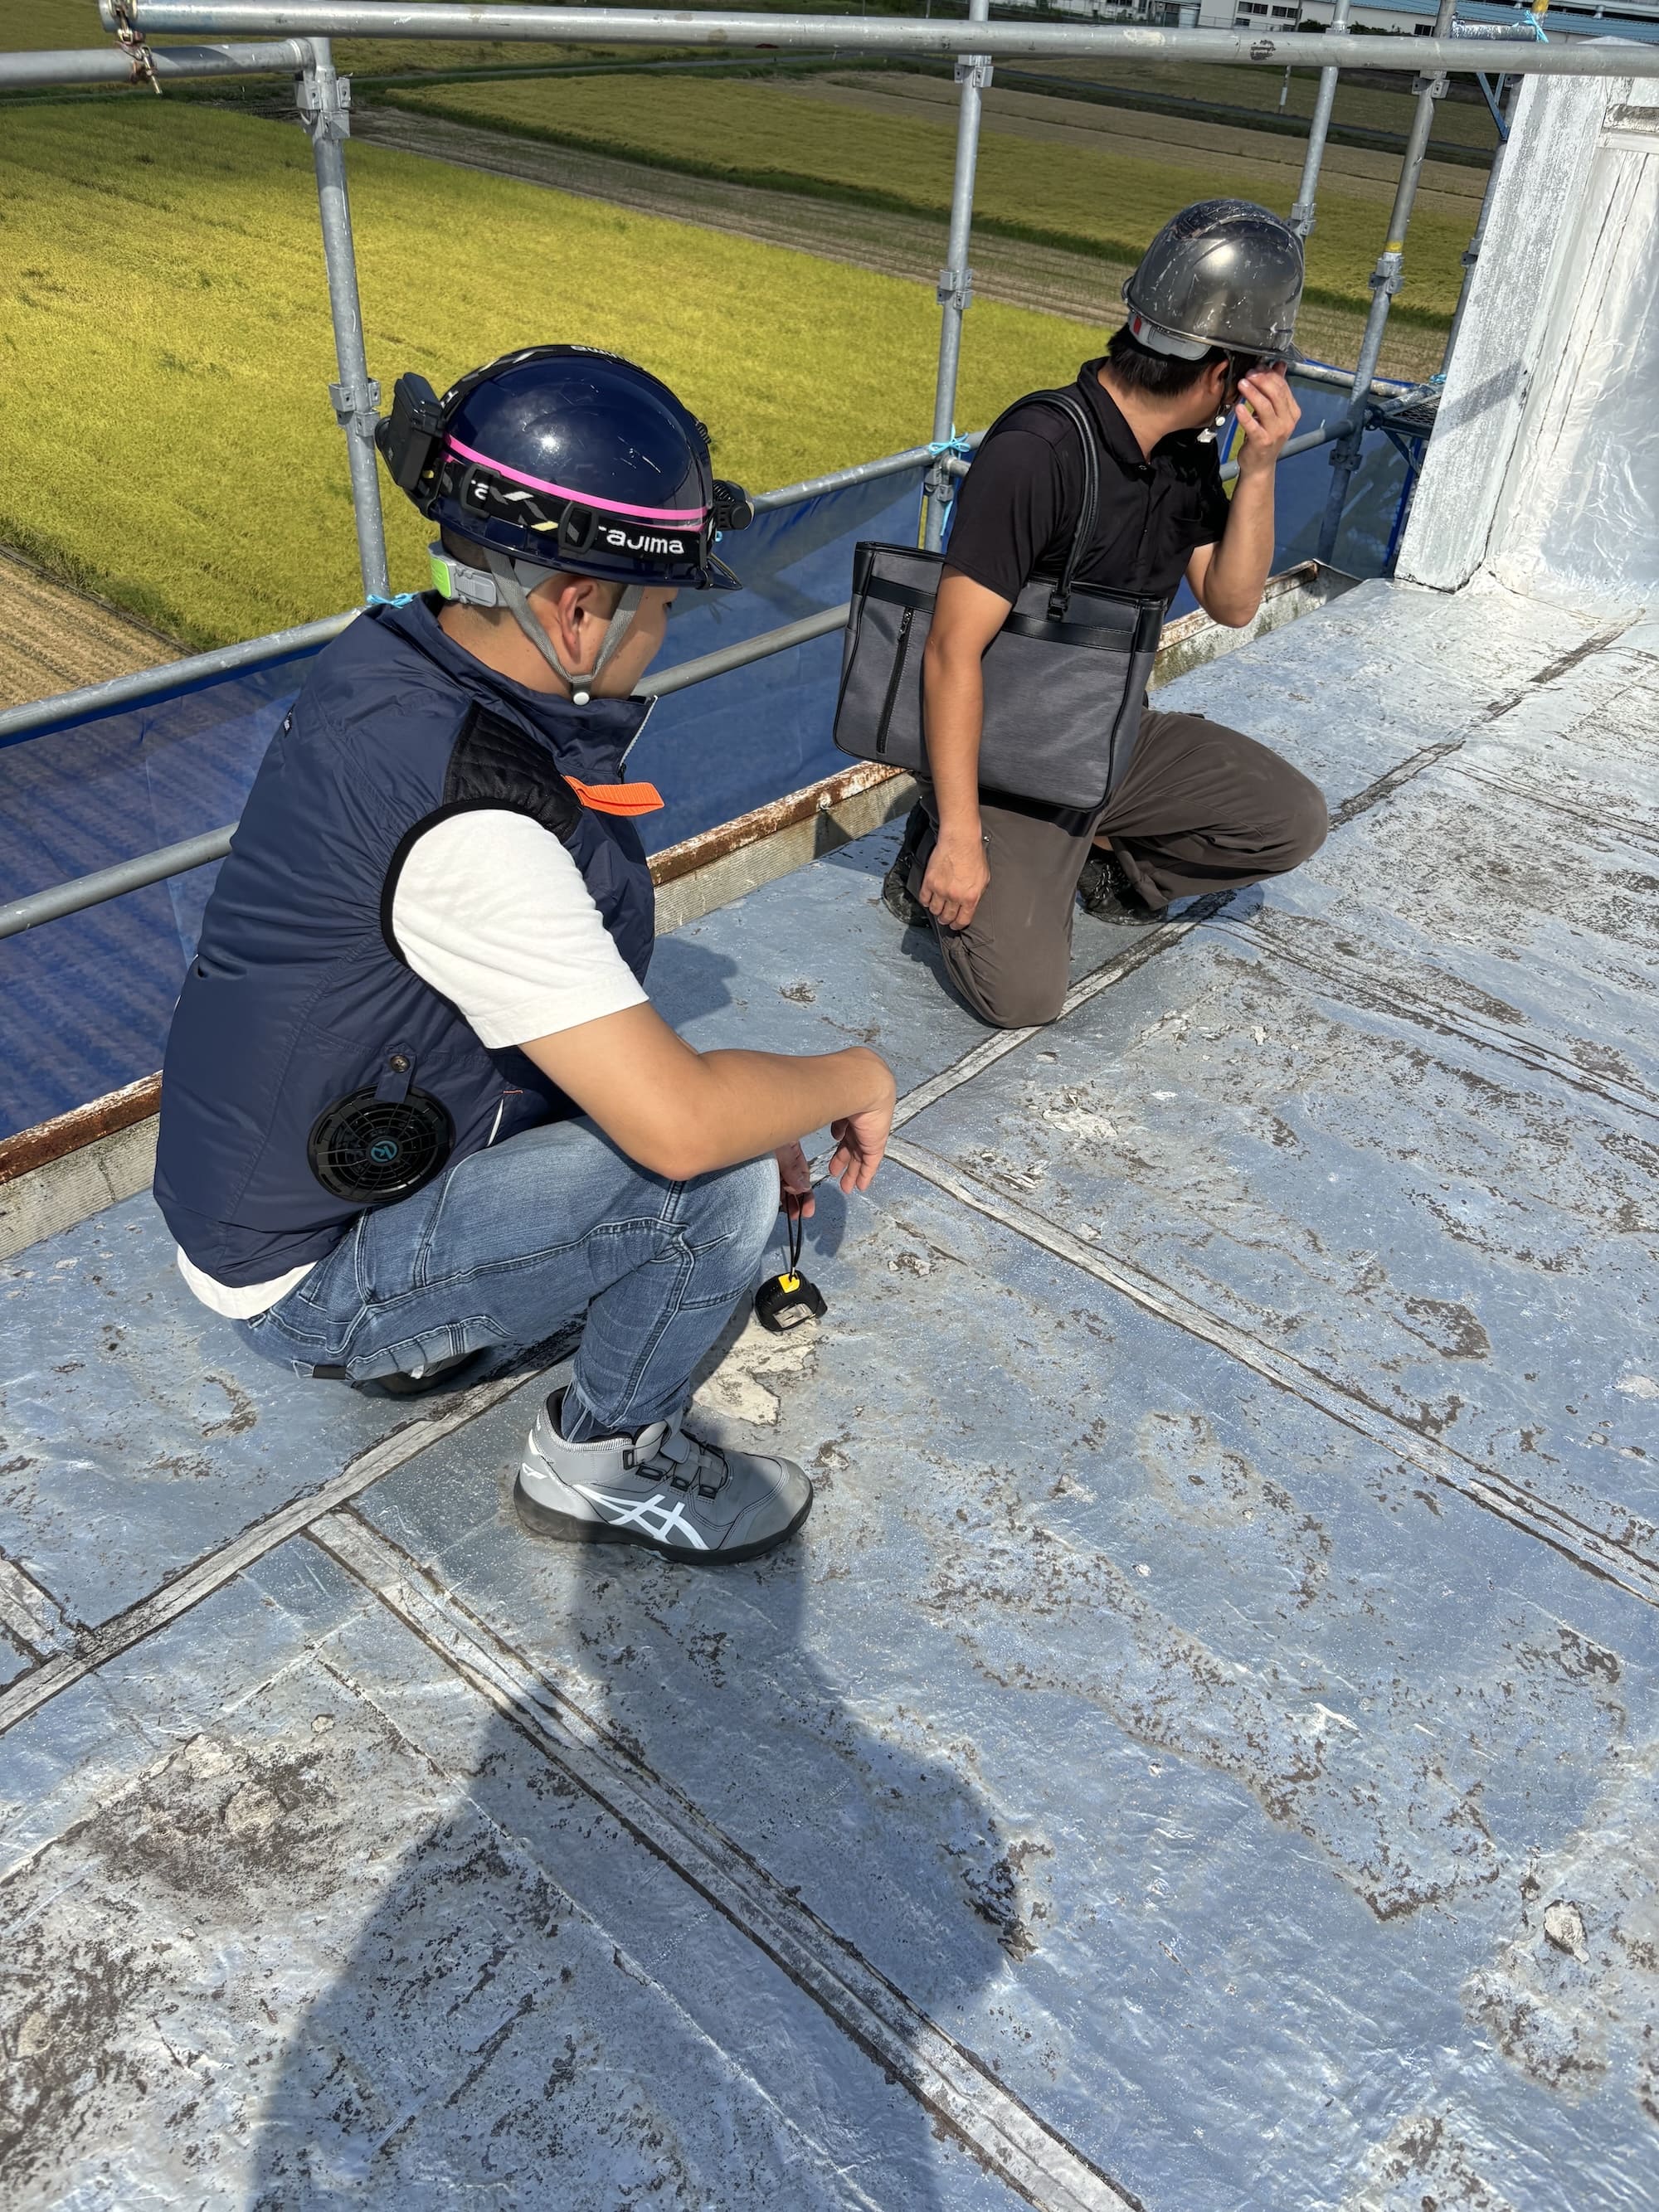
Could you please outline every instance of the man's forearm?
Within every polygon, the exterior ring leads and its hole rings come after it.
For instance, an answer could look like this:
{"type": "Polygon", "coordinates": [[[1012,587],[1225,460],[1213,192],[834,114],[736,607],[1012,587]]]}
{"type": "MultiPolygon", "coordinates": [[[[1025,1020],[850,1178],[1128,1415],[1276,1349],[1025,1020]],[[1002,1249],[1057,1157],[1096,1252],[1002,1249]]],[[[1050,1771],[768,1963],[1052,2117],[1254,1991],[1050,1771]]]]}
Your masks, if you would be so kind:
{"type": "Polygon", "coordinates": [[[691,1158],[675,1170],[680,1176],[704,1172],[761,1156],[836,1121],[891,1103],[895,1087],[891,1073],[877,1054],[859,1047],[825,1055],[796,1057],[737,1049],[717,1050],[701,1054],[680,1127],[691,1158]]]}
{"type": "Polygon", "coordinates": [[[942,838],[963,838],[977,843],[981,835],[979,804],[978,767],[983,716],[983,691],[981,653],[976,650],[933,653],[931,648],[924,669],[924,709],[929,775],[933,784],[942,838]]]}
{"type": "Polygon", "coordinates": [[[1258,610],[1274,553],[1274,495],[1273,470],[1266,469],[1241,475],[1235,491],[1224,536],[1210,566],[1204,594],[1205,610],[1216,620],[1230,626],[1248,624],[1258,610]]]}

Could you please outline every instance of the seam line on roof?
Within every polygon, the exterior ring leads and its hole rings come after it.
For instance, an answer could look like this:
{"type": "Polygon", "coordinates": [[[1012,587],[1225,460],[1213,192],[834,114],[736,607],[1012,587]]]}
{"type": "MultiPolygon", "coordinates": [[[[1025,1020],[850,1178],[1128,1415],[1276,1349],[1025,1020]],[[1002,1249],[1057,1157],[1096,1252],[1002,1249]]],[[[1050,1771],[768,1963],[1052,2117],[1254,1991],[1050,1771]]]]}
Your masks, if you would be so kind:
{"type": "Polygon", "coordinates": [[[1118,1292],[1144,1310],[1212,1346],[1336,1422],[1376,1443],[1396,1457],[1553,1548],[1575,1565],[1651,1605],[1659,1606],[1659,1564],[1492,1469],[1419,1432],[1358,1391],[1226,1322],[1128,1260],[1084,1243],[955,1164],[904,1139],[890,1146],[890,1157],[936,1188],[1118,1292]]]}
{"type": "Polygon", "coordinates": [[[1530,805],[1587,823],[1626,842],[1659,848],[1659,824],[1640,819],[1613,819],[1586,808],[1573,805],[1506,779],[1487,774],[1461,762],[1451,769],[1453,774],[1519,799],[1530,805]]]}
{"type": "Polygon", "coordinates": [[[0,1623],[37,1661],[57,1652],[73,1641],[74,1632],[65,1620],[58,1602],[12,1560],[0,1554],[0,1623]]]}
{"type": "Polygon", "coordinates": [[[479,1385],[448,1401],[440,1410],[405,1425],[362,1454],[329,1483],[289,1503],[202,1558],[146,1597],[84,1635],[75,1648],[52,1659],[0,1692],[0,1734],[3,1734],[46,1702],[175,1620],[324,1513],[350,1498],[443,1437],[460,1428],[520,1387],[527,1376],[517,1372],[479,1385]]]}
{"type": "MultiPolygon", "coordinates": [[[[1316,952],[1287,944],[1263,916],[1241,920],[1222,915],[1212,925],[1215,935],[1250,947],[1261,957],[1300,971],[1347,1007],[1367,1007],[1506,1058],[1547,1079],[1560,1082],[1621,1112],[1648,1120],[1659,1119],[1659,1097],[1642,1085],[1589,1073],[1565,1055],[1534,1040],[1509,1036],[1495,1023],[1487,1027],[1476,1017],[1402,984],[1396,975],[1387,981],[1363,958],[1346,959],[1330,951],[1328,924],[1316,952]]],[[[1378,958],[1401,959],[1395,947],[1376,946],[1378,958]]],[[[1447,981],[1462,980],[1447,970],[1447,981]]]]}
{"type": "Polygon", "coordinates": [[[983,2166],[1043,2212],[1144,2212],[1144,2208],[994,2076],[983,2061],[939,2028],[917,2005],[677,1789],[629,1752],[452,1592],[443,1589],[392,1540],[350,1510],[324,1513],[304,1532],[449,1668],[520,1731],[554,1766],[761,1950],[878,2065],[896,2080],[983,2166]]]}

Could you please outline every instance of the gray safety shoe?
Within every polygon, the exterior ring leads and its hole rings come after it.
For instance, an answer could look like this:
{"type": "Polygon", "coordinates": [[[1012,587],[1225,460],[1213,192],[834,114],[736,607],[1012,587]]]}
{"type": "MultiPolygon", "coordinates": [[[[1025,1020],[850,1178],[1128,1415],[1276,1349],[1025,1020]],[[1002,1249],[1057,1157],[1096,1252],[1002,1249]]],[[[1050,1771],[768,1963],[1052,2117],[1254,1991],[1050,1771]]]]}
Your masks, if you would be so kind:
{"type": "Polygon", "coordinates": [[[529,1437],[514,1496],[520,1522],[533,1534],[568,1542],[618,1542],[641,1545],[667,1558],[697,1564],[730,1564],[757,1558],[785,1541],[803,1524],[814,1495],[805,1471],[787,1459],[720,1449],[685,1432],[679,1413],[634,1436],[573,1444],[560,1431],[562,1390],[549,1396],[529,1437]]]}
{"type": "Polygon", "coordinates": [[[1136,890],[1115,855],[1094,848],[1085,860],[1078,886],[1078,896],[1085,911],[1096,918],[1119,926],[1152,927],[1168,919],[1168,906],[1150,907],[1136,890]]]}

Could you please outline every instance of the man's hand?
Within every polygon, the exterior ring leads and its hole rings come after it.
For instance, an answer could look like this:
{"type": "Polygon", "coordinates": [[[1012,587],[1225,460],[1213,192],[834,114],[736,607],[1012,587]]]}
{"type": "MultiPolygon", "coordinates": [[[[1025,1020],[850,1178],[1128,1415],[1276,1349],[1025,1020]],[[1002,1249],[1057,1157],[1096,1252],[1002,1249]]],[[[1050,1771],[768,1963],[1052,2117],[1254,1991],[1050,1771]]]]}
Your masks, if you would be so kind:
{"type": "Polygon", "coordinates": [[[921,902],[942,929],[962,930],[968,927],[991,878],[981,834],[948,838],[941,830],[927,864],[920,896],[921,902]]]}
{"type": "Polygon", "coordinates": [[[1239,383],[1237,414],[1242,441],[1237,450],[1241,480],[1273,470],[1300,419],[1301,411],[1282,366],[1247,374],[1239,383]]]}
{"type": "Polygon", "coordinates": [[[802,1146],[797,1140],[777,1148],[775,1156],[779,1170],[781,1208],[791,1221],[811,1218],[815,1212],[811,1171],[802,1146]]]}
{"type": "Polygon", "coordinates": [[[867,1189],[883,1158],[890,1133],[896,1100],[896,1087],[889,1072],[885,1097],[866,1110],[834,1121],[830,1127],[836,1145],[825,1170],[829,1178],[837,1182],[844,1194],[867,1189]]]}

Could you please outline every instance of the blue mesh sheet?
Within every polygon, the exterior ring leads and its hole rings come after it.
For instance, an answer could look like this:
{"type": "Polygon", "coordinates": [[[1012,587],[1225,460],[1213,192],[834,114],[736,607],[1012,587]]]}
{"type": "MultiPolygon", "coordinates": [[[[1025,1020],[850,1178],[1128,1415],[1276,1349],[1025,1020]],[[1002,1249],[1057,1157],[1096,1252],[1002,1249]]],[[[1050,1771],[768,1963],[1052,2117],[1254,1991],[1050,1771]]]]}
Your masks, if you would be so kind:
{"type": "MultiPolygon", "coordinates": [[[[295,657],[0,747],[0,898],[16,898],[234,819],[265,746],[305,676],[306,657],[295,657]]],[[[27,1127],[154,1072],[216,868],[208,866],[0,943],[0,988],[8,1012],[8,1050],[0,1075],[0,1136],[27,1127]]],[[[636,747],[629,772],[659,786],[667,806],[641,826],[653,851],[848,766],[830,739],[841,641],[834,635],[662,701],[636,747]]],[[[741,593],[684,599],[675,609],[661,665],[671,666],[839,603],[848,595],[852,545],[861,538],[915,542],[921,473],[909,472],[766,514],[726,548],[748,587],[741,593]]],[[[1352,491],[1337,563],[1360,575],[1379,574],[1398,497],[1403,464],[1382,441],[1374,441],[1352,491]]],[[[1329,480],[1325,452],[1297,456],[1279,471],[1280,567],[1311,551],[1329,480]]],[[[1340,407],[1340,395],[1304,392],[1306,426],[1340,407]]]]}

